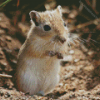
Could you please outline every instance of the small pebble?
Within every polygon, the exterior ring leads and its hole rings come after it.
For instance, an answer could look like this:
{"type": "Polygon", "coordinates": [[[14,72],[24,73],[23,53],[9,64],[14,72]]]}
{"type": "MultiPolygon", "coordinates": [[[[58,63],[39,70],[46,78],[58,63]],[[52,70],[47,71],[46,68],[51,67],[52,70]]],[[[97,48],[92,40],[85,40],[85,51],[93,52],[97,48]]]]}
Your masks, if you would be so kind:
{"type": "Polygon", "coordinates": [[[92,56],[94,52],[93,51],[89,51],[88,54],[89,55],[91,56],[91,54],[92,56]]]}
{"type": "Polygon", "coordinates": [[[11,60],[11,61],[13,64],[17,64],[17,60],[13,60],[15,59],[11,60]]]}
{"type": "Polygon", "coordinates": [[[7,98],[9,97],[5,94],[4,97],[7,98]]]}
{"type": "Polygon", "coordinates": [[[59,86],[63,86],[63,83],[59,83],[59,86]]]}
{"type": "Polygon", "coordinates": [[[74,62],[78,62],[79,60],[80,59],[75,59],[74,62]]]}
{"type": "Polygon", "coordinates": [[[65,90],[69,88],[69,85],[67,84],[65,84],[64,87],[65,90]]]}
{"type": "Polygon", "coordinates": [[[75,94],[71,94],[73,95],[69,95],[69,98],[75,98],[75,94]]]}
{"type": "Polygon", "coordinates": [[[65,75],[64,78],[66,80],[70,78],[71,76],[72,78],[73,72],[72,70],[71,72],[65,75]]]}
{"type": "Polygon", "coordinates": [[[74,54],[74,50],[70,50],[69,52],[70,54],[74,54]]]}

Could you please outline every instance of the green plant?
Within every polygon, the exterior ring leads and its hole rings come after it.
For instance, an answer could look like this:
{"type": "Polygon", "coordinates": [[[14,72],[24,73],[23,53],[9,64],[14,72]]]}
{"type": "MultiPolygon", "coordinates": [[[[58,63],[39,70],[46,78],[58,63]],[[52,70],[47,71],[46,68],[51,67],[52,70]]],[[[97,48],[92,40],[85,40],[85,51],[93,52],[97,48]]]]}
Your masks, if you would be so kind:
{"type": "Polygon", "coordinates": [[[0,7],[0,8],[4,6],[9,2],[13,0],[7,0],[1,4],[0,7]]]}

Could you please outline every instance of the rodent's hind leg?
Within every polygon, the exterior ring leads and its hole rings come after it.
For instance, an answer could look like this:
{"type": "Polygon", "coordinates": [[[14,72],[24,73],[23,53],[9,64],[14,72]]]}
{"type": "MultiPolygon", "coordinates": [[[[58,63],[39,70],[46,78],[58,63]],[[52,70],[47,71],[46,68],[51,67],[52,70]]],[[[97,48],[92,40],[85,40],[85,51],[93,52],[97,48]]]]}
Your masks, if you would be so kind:
{"type": "Polygon", "coordinates": [[[44,96],[44,92],[42,91],[38,91],[40,92],[36,93],[36,95],[40,96],[44,96]]]}

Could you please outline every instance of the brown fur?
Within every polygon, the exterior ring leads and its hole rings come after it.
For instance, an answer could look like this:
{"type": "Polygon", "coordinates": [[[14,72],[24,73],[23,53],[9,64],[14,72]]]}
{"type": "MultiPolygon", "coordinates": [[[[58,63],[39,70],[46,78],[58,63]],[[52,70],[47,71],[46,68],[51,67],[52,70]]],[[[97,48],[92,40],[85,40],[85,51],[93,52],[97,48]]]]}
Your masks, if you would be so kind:
{"type": "Polygon", "coordinates": [[[64,26],[64,21],[62,20],[62,16],[60,6],[58,6],[57,9],[56,9],[52,11],[38,12],[34,11],[30,13],[32,26],[31,27],[28,34],[27,38],[25,42],[21,48],[19,54],[18,58],[18,62],[16,71],[15,76],[15,83],[17,87],[18,90],[25,92],[29,92],[31,95],[36,94],[41,91],[42,91],[46,94],[50,92],[57,84],[59,81],[59,80],[60,60],[55,56],[51,57],[46,54],[46,51],[52,51],[64,54],[65,49],[67,45],[66,46],[66,42],[62,43],[58,39],[56,42],[55,38],[56,40],[55,36],[58,36],[67,40],[67,31],[65,27],[64,26]],[[44,31],[44,25],[48,25],[52,28],[51,29],[50,31],[44,31]]]}

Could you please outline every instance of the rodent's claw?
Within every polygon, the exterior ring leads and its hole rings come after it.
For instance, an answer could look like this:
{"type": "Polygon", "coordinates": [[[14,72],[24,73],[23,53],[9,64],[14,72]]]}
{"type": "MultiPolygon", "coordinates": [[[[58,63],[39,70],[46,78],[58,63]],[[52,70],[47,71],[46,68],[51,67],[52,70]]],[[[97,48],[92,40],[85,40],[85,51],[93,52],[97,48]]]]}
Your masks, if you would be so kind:
{"type": "Polygon", "coordinates": [[[56,53],[58,59],[63,59],[63,55],[61,53],[57,52],[56,53]]]}
{"type": "Polygon", "coordinates": [[[55,56],[56,55],[54,51],[46,51],[46,54],[51,57],[55,56]]]}

